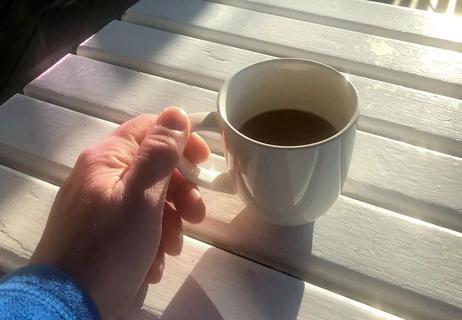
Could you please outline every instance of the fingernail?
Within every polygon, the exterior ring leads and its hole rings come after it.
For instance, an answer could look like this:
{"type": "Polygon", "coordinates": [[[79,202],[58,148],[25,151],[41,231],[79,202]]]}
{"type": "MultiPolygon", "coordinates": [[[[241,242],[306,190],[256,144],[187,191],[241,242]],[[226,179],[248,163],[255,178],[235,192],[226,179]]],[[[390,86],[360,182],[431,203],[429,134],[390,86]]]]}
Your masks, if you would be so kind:
{"type": "Polygon", "coordinates": [[[188,127],[188,119],[186,113],[181,108],[175,107],[169,107],[164,110],[159,116],[157,122],[160,125],[169,129],[179,131],[185,131],[188,127]]]}
{"type": "Polygon", "coordinates": [[[192,200],[197,201],[201,199],[202,198],[201,194],[199,190],[195,188],[193,188],[190,193],[190,196],[194,199],[192,200]]]}

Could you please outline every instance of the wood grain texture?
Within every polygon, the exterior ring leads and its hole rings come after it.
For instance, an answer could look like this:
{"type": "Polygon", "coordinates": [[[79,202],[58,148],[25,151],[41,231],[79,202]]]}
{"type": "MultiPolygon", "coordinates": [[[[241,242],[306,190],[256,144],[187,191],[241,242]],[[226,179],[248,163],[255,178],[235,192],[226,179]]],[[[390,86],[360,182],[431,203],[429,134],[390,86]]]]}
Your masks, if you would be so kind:
{"type": "Polygon", "coordinates": [[[24,89],[26,95],[38,97],[42,100],[70,108],[87,114],[119,123],[123,122],[135,116],[145,113],[154,113],[169,105],[186,106],[190,112],[197,112],[215,109],[217,94],[212,91],[171,80],[123,68],[87,58],[69,54],[43,74],[27,85],[24,89]]]}
{"type": "MultiPolygon", "coordinates": [[[[251,64],[272,58],[266,55],[192,38],[117,22],[113,22],[79,47],[78,54],[119,65],[213,90],[218,90],[226,79],[239,70],[251,64]],[[118,34],[123,34],[129,43],[117,41],[118,34]]],[[[457,156],[462,156],[462,116],[460,112],[462,101],[456,99],[404,87],[346,73],[357,89],[361,102],[362,115],[359,125],[364,130],[457,156]]],[[[125,74],[127,84],[132,76],[125,74]]]]}
{"type": "MultiPolygon", "coordinates": [[[[30,257],[40,237],[57,191],[59,187],[20,173],[14,170],[0,166],[0,246],[1,250],[17,256],[17,261],[22,261],[30,257]]],[[[0,264],[9,268],[18,266],[11,265],[11,258],[0,253],[0,264]]]]}
{"type": "MultiPolygon", "coordinates": [[[[460,233],[426,223],[349,198],[341,197],[330,211],[316,222],[315,226],[310,225],[294,228],[279,228],[262,222],[245,209],[236,197],[204,191],[204,197],[208,207],[208,219],[200,226],[187,225],[188,233],[303,278],[314,277],[313,281],[372,304],[382,303],[395,312],[403,315],[418,314],[420,318],[434,318],[449,319],[459,312],[462,305],[462,286],[459,267],[462,262],[462,257],[456,249],[462,245],[462,237],[460,233]]],[[[70,171],[80,151],[115,128],[115,124],[22,96],[16,96],[0,109],[0,154],[11,165],[17,165],[31,172],[38,172],[49,180],[60,183],[70,171]],[[22,123],[27,130],[4,130],[7,123],[22,123]],[[47,167],[42,166],[40,161],[31,160],[46,158],[51,165],[47,167]],[[70,132],[73,123],[80,123],[80,127],[70,132]],[[53,169],[54,163],[57,168],[66,168],[61,172],[53,169]],[[5,150],[13,149],[17,152],[5,154],[5,150]],[[28,142],[32,136],[37,137],[33,143],[28,142]],[[21,158],[27,154],[29,159],[21,158]]],[[[214,156],[208,165],[219,168],[225,166],[222,157],[214,156]]],[[[377,140],[368,143],[368,135],[363,133],[366,143],[378,144],[377,140]]]]}
{"type": "MultiPolygon", "coordinates": [[[[131,313],[130,319],[170,319],[174,320],[199,319],[269,319],[323,319],[328,318],[357,319],[400,319],[391,315],[268,268],[223,251],[185,236],[183,251],[179,257],[167,256],[165,273],[161,284],[149,287],[143,311],[131,313]]],[[[17,264],[12,264],[10,259],[3,261],[4,254],[0,254],[0,267],[10,270],[25,264],[33,251],[41,235],[52,203],[58,188],[55,186],[5,167],[0,166],[0,245],[2,251],[17,257],[17,264]]]]}
{"type": "Polygon", "coordinates": [[[221,82],[237,70],[260,61],[272,59],[273,57],[255,52],[245,51],[249,54],[244,54],[242,49],[207,41],[203,41],[193,38],[118,21],[113,21],[104,28],[81,44],[77,49],[77,54],[91,58],[108,62],[117,65],[128,67],[132,69],[183,82],[198,85],[207,89],[217,89],[221,86],[221,82]]]}
{"type": "Polygon", "coordinates": [[[385,81],[459,98],[462,98],[462,53],[414,44],[396,40],[281,17],[200,0],[174,0],[166,2],[159,0],[142,0],[129,9],[125,14],[123,19],[130,22],[183,34],[277,56],[306,58],[323,62],[336,67],[341,70],[385,81]]]}
{"type": "Polygon", "coordinates": [[[352,75],[347,75],[355,86],[360,97],[361,117],[359,121],[359,128],[364,131],[413,144],[422,147],[449,154],[458,157],[462,157],[462,100],[447,97],[392,84],[352,75]]]}
{"type": "MultiPolygon", "coordinates": [[[[462,230],[461,205],[462,186],[459,182],[462,178],[461,159],[415,147],[377,136],[359,132],[348,183],[344,190],[345,194],[355,198],[458,230],[462,230]]],[[[216,93],[139,73],[78,57],[70,56],[27,86],[25,92],[39,98],[113,121],[119,122],[144,112],[160,112],[164,106],[171,104],[182,105],[189,112],[214,110],[216,93]],[[65,81],[70,75],[75,81],[69,84],[65,81]],[[126,89],[135,94],[124,94],[126,89]]],[[[360,127],[376,133],[383,133],[391,137],[402,134],[419,141],[422,146],[439,143],[442,139],[452,142],[439,147],[460,155],[462,148],[462,116],[459,110],[461,101],[408,89],[358,77],[351,76],[363,100],[360,127]],[[436,138],[426,140],[430,136],[436,138]]],[[[215,142],[214,151],[218,148],[215,142]]],[[[171,63],[176,63],[172,57],[171,63]]]]}
{"type": "Polygon", "coordinates": [[[335,1],[315,0],[306,1],[302,0],[208,0],[215,2],[252,10],[335,27],[390,38],[448,49],[462,51],[462,18],[458,17],[421,10],[413,10],[399,6],[392,6],[372,1],[350,0],[339,0],[335,1]]]}
{"type": "Polygon", "coordinates": [[[462,159],[438,153],[367,133],[358,132],[347,182],[344,188],[344,194],[381,206],[457,230],[462,231],[462,200],[460,196],[462,192],[462,159]]]}
{"type": "Polygon", "coordinates": [[[61,109],[44,102],[19,95],[15,95],[0,107],[0,160],[4,163],[19,169],[30,169],[34,175],[40,176],[52,172],[52,182],[63,181],[66,177],[84,146],[88,146],[104,137],[118,126],[115,124],[72,111],[61,112],[61,109]]]}

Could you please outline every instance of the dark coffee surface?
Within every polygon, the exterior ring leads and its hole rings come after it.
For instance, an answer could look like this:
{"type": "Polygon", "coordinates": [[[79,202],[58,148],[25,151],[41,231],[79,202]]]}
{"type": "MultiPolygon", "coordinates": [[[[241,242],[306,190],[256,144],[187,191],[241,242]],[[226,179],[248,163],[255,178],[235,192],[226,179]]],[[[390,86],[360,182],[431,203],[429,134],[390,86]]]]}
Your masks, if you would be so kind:
{"type": "Polygon", "coordinates": [[[258,115],[245,122],[240,128],[240,132],[253,139],[261,142],[274,145],[291,146],[309,144],[323,140],[337,133],[333,125],[321,117],[312,113],[304,111],[288,109],[282,109],[266,112],[258,115]]]}

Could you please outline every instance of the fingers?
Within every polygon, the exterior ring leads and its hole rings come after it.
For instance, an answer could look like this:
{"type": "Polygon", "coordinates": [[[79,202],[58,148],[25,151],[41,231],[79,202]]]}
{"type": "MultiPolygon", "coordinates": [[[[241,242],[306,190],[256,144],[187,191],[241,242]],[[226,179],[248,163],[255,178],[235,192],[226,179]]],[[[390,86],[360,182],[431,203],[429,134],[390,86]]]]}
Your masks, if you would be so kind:
{"type": "Polygon", "coordinates": [[[162,225],[162,236],[160,246],[167,254],[172,255],[180,255],[183,243],[183,239],[182,222],[181,217],[175,209],[170,203],[166,202],[164,207],[164,211],[162,225]]]}
{"type": "Polygon", "coordinates": [[[174,202],[178,212],[181,214],[182,218],[191,223],[196,224],[201,222],[205,219],[206,208],[201,195],[199,191],[195,185],[190,183],[185,183],[179,188],[173,197],[174,202]]]}
{"type": "Polygon", "coordinates": [[[161,279],[163,275],[165,267],[165,255],[163,251],[159,250],[154,260],[146,277],[146,281],[152,284],[158,283],[161,279]]]}
{"type": "Polygon", "coordinates": [[[187,142],[189,134],[189,121],[186,115],[181,109],[175,107],[171,107],[166,109],[159,115],[154,124],[148,130],[138,149],[137,153],[123,178],[127,189],[136,193],[141,192],[159,183],[159,188],[166,190],[169,178],[176,166],[183,152],[187,142]]]}
{"type": "Polygon", "coordinates": [[[187,144],[184,151],[184,154],[187,159],[193,163],[197,164],[205,161],[209,157],[210,151],[209,147],[203,139],[196,133],[192,133],[190,136],[187,144]]]}
{"type": "Polygon", "coordinates": [[[196,185],[187,180],[178,170],[175,170],[171,179],[167,195],[167,199],[173,203],[180,216],[187,221],[191,223],[200,223],[205,218],[206,208],[201,195],[196,185]]]}
{"type": "Polygon", "coordinates": [[[154,284],[160,281],[162,277],[165,266],[165,253],[175,256],[180,254],[183,244],[183,240],[182,221],[180,216],[173,206],[168,202],[165,203],[162,226],[162,236],[158,250],[155,258],[146,277],[146,281],[154,284]]]}

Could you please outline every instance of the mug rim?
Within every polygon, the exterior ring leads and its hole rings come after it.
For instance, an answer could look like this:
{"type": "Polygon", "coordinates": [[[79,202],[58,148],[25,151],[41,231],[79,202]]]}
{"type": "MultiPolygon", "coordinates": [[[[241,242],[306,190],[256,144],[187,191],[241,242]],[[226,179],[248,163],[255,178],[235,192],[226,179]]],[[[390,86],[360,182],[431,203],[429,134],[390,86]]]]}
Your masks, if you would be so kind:
{"type": "Polygon", "coordinates": [[[325,64],[314,61],[313,60],[296,58],[276,58],[255,63],[240,70],[226,80],[219,91],[217,99],[217,111],[221,119],[234,133],[250,142],[267,148],[291,150],[310,148],[318,146],[339,138],[355,124],[359,117],[359,99],[356,88],[347,77],[337,70],[325,64]],[[227,94],[231,82],[235,76],[243,72],[261,65],[265,64],[282,63],[291,62],[289,61],[307,63],[311,65],[315,65],[327,71],[334,73],[346,82],[352,90],[355,102],[355,111],[349,122],[339,131],[335,134],[325,139],[308,144],[288,146],[282,145],[270,144],[258,141],[247,136],[242,133],[230,123],[227,117],[224,98],[227,94]]]}

